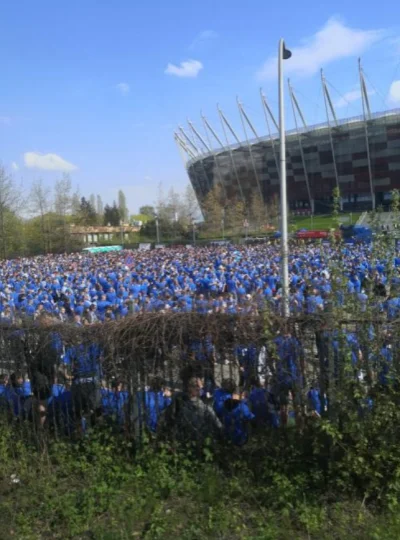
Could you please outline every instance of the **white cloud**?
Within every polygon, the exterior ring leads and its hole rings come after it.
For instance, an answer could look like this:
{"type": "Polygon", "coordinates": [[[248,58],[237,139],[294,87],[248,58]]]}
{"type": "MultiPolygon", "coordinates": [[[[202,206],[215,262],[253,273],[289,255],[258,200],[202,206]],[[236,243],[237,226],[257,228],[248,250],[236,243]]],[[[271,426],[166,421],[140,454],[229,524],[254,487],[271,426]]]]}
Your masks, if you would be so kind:
{"type": "Polygon", "coordinates": [[[127,83],[122,82],[118,84],[115,87],[119,93],[124,96],[128,95],[130,92],[130,85],[127,83]]]}
{"type": "MultiPolygon", "coordinates": [[[[357,101],[361,99],[361,92],[358,88],[348,92],[343,95],[334,105],[337,108],[342,108],[347,106],[353,102],[357,101]]],[[[375,94],[375,90],[371,90],[367,92],[370,97],[371,96],[375,94]]]]}
{"type": "Polygon", "coordinates": [[[4,116],[0,116],[0,124],[6,125],[10,125],[11,123],[11,118],[9,117],[4,116]]]}
{"type": "Polygon", "coordinates": [[[165,74],[172,75],[183,78],[195,78],[203,68],[203,64],[199,61],[195,60],[189,60],[181,62],[179,66],[169,63],[165,70],[165,74]]]}
{"type": "MultiPolygon", "coordinates": [[[[337,18],[330,18],[324,26],[314,35],[304,40],[302,44],[296,47],[291,46],[292,44],[288,41],[287,46],[292,52],[292,56],[285,64],[285,74],[295,74],[299,76],[311,76],[318,72],[320,68],[340,59],[358,56],[364,52],[385,35],[385,31],[379,30],[363,30],[351,28],[347,26],[337,18]]],[[[258,73],[259,79],[274,79],[277,75],[277,55],[269,58],[258,73]]]]}
{"type": "Polygon", "coordinates": [[[389,101],[394,104],[399,104],[400,102],[400,80],[396,80],[391,84],[389,92],[389,101]]]}
{"type": "Polygon", "coordinates": [[[194,50],[202,48],[210,43],[219,37],[217,32],[216,32],[212,30],[204,30],[198,34],[189,47],[189,50],[194,50]]]}
{"type": "Polygon", "coordinates": [[[35,152],[28,152],[24,154],[24,163],[27,168],[33,168],[37,169],[58,171],[67,172],[71,172],[77,169],[77,167],[56,154],[42,154],[35,152]]]}
{"type": "Polygon", "coordinates": [[[11,167],[13,171],[17,171],[19,170],[19,166],[16,162],[12,162],[11,165],[11,167]]]}

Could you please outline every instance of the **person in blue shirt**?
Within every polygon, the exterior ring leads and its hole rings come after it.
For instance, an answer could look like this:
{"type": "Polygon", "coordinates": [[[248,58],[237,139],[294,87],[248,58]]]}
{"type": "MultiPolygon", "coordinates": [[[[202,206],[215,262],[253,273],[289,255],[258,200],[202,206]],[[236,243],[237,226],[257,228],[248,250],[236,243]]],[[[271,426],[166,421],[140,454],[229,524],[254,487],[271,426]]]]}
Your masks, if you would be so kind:
{"type": "Polygon", "coordinates": [[[97,344],[93,343],[87,346],[82,343],[69,348],[66,352],[64,360],[71,365],[72,377],[72,384],[71,388],[74,411],[78,418],[86,417],[90,424],[94,426],[97,418],[102,414],[101,403],[101,380],[102,376],[101,357],[101,349],[97,344]]]}
{"type": "Polygon", "coordinates": [[[224,403],[227,399],[231,399],[236,389],[236,382],[232,379],[223,379],[221,383],[221,387],[216,389],[215,388],[213,399],[213,407],[215,412],[220,419],[223,414],[224,407],[224,403]]]}
{"type": "Polygon", "coordinates": [[[235,354],[238,360],[240,371],[240,379],[239,383],[242,387],[247,386],[252,378],[257,375],[258,363],[259,352],[257,348],[252,344],[246,345],[240,345],[236,347],[235,354]]]}
{"type": "Polygon", "coordinates": [[[153,434],[156,432],[159,418],[163,412],[171,403],[171,394],[170,389],[166,388],[161,378],[155,377],[150,380],[149,387],[143,392],[138,392],[137,396],[138,404],[138,408],[141,420],[153,434]]]}
{"type": "MultiPolygon", "coordinates": [[[[3,403],[8,409],[8,410],[16,419],[22,420],[26,418],[28,414],[31,394],[30,392],[29,385],[26,385],[23,375],[18,372],[10,374],[12,375],[7,380],[8,384],[4,384],[2,389],[3,403]]],[[[5,377],[4,381],[6,381],[5,377]]]]}
{"type": "Polygon", "coordinates": [[[47,422],[50,430],[54,432],[57,436],[62,435],[69,437],[73,434],[77,427],[77,423],[70,385],[68,381],[65,381],[62,385],[60,380],[57,389],[53,388],[54,393],[47,406],[47,422]]]}
{"type": "Polygon", "coordinates": [[[221,417],[221,420],[224,427],[226,437],[234,444],[238,446],[242,446],[248,442],[250,423],[255,419],[255,415],[251,411],[247,403],[240,394],[235,392],[232,396],[224,401],[221,417]]]}
{"type": "Polygon", "coordinates": [[[322,413],[321,395],[318,389],[314,387],[311,387],[307,394],[308,406],[309,410],[316,416],[320,417],[322,413]]]}
{"type": "Polygon", "coordinates": [[[251,388],[248,401],[252,412],[255,416],[255,424],[258,428],[273,427],[279,427],[280,422],[279,419],[279,404],[274,394],[262,385],[258,377],[254,377],[251,382],[251,388]]]}
{"type": "Polygon", "coordinates": [[[279,398],[281,413],[281,425],[286,426],[288,419],[288,415],[289,397],[292,397],[296,416],[296,420],[300,420],[300,394],[303,377],[304,365],[303,351],[299,341],[287,330],[275,338],[274,342],[276,361],[276,374],[277,394],[279,398]]]}
{"type": "Polygon", "coordinates": [[[113,380],[110,388],[104,387],[101,388],[101,398],[103,415],[114,422],[119,426],[123,426],[125,422],[125,411],[129,396],[128,392],[124,388],[122,381],[118,380],[113,380]]]}

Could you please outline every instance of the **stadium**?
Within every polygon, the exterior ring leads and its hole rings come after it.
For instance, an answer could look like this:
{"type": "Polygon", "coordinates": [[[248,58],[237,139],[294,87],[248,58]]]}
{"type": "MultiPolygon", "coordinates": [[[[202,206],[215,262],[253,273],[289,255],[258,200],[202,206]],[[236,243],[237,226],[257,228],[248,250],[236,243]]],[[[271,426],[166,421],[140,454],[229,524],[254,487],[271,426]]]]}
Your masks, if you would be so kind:
{"type": "MultiPolygon", "coordinates": [[[[400,108],[378,113],[371,113],[363,72],[360,66],[361,95],[364,115],[338,120],[325,79],[322,74],[322,85],[327,119],[325,123],[312,126],[307,125],[293,90],[289,85],[289,94],[293,108],[296,128],[286,132],[288,204],[291,212],[300,215],[328,213],[331,209],[333,189],[338,186],[341,196],[341,210],[348,212],[364,211],[390,205],[391,191],[400,188],[400,108]]],[[[278,126],[265,97],[261,91],[261,101],[269,134],[261,137],[256,131],[242,104],[238,100],[238,109],[244,134],[243,138],[239,137],[222,111],[217,108],[226,143],[223,142],[206,118],[202,115],[203,135],[190,121],[187,132],[181,127],[175,132],[175,140],[183,156],[189,178],[201,205],[210,189],[219,183],[223,195],[228,201],[234,198],[247,202],[255,194],[260,194],[266,203],[279,197],[279,145],[278,126]],[[229,142],[228,134],[235,142],[229,142]]]]}

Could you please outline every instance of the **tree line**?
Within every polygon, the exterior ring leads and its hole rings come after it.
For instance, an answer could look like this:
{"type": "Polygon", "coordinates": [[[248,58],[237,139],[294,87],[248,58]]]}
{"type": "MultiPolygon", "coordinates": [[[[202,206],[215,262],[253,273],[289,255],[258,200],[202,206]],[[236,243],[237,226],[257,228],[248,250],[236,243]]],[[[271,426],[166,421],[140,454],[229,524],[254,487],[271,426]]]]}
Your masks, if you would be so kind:
{"type": "Polygon", "coordinates": [[[234,196],[228,198],[217,183],[208,193],[205,198],[202,205],[202,209],[204,217],[204,230],[208,235],[219,236],[219,234],[241,235],[246,230],[249,232],[261,232],[267,230],[269,226],[275,225],[279,212],[279,202],[277,197],[272,198],[267,204],[258,192],[254,192],[249,200],[244,201],[234,196]]]}
{"type": "Polygon", "coordinates": [[[157,225],[160,241],[191,241],[194,233],[197,237],[218,237],[222,235],[242,235],[246,226],[247,231],[257,232],[265,230],[267,226],[275,221],[279,212],[279,205],[276,199],[265,204],[261,196],[256,194],[245,203],[235,198],[227,199],[218,185],[211,189],[199,206],[194,190],[190,184],[183,193],[178,193],[172,187],[166,194],[160,183],[156,204],[141,206],[138,215],[130,216],[124,192],[119,189],[117,201],[104,204],[100,195],[93,194],[89,196],[81,195],[78,189],[74,189],[70,177],[66,174],[57,180],[51,188],[39,179],[34,182],[27,197],[22,188],[0,163],[0,258],[7,258],[78,250],[84,247],[76,234],[72,234],[72,227],[103,226],[118,226],[128,223],[142,224],[140,231],[131,242],[154,241],[157,237],[157,225]]]}
{"type": "Polygon", "coordinates": [[[101,196],[92,194],[88,197],[80,195],[79,189],[73,190],[72,181],[66,173],[56,181],[52,189],[44,184],[40,178],[33,183],[29,193],[25,194],[22,186],[18,185],[4,167],[0,163],[0,256],[3,258],[35,255],[44,253],[68,251],[81,248],[77,239],[71,233],[71,226],[98,226],[105,225],[118,226],[122,223],[127,223],[130,219],[125,195],[121,189],[118,193],[118,200],[104,206],[101,196]]]}

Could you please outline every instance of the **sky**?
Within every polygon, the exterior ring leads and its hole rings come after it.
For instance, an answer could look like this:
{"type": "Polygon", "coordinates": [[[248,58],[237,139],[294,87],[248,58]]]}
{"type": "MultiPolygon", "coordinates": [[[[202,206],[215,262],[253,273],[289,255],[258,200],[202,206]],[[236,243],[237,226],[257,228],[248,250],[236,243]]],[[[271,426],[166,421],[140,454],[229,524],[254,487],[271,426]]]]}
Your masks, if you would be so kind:
{"type": "MultiPolygon", "coordinates": [[[[294,55],[284,66],[308,125],[326,121],[320,75],[323,67],[338,117],[355,116],[362,114],[357,59],[361,57],[373,111],[400,107],[400,25],[396,16],[400,10],[394,0],[386,0],[384,7],[375,2],[348,1],[324,2],[286,2],[207,0],[192,2],[177,0],[144,2],[93,0],[5,0],[2,5],[0,24],[0,161],[28,193],[32,182],[40,178],[50,187],[66,171],[82,195],[100,194],[105,202],[112,202],[120,188],[125,191],[130,212],[136,213],[141,205],[155,203],[160,182],[165,193],[171,187],[182,192],[189,181],[174,139],[176,126],[187,126],[188,118],[202,134],[201,111],[222,138],[222,132],[216,108],[218,103],[240,137],[244,139],[236,101],[239,97],[259,136],[267,133],[259,92],[263,88],[272,109],[277,114],[276,52],[279,38],[283,37],[294,55]]],[[[287,128],[295,126],[286,94],[287,128]]]]}

